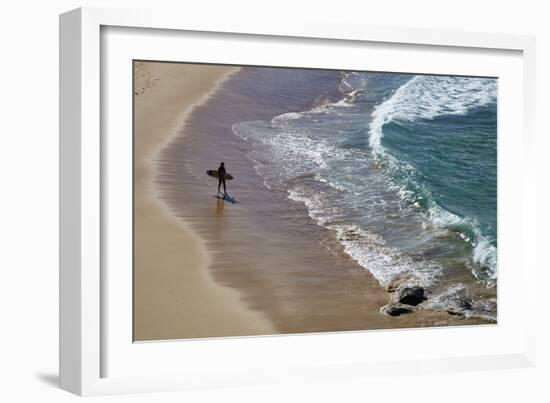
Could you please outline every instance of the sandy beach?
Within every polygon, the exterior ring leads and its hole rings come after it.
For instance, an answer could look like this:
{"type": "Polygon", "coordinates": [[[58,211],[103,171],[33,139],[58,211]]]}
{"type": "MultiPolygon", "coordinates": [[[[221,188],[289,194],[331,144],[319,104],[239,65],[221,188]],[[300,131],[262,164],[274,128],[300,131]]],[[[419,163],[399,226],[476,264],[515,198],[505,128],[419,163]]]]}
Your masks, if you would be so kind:
{"type": "MultiPolygon", "coordinates": [[[[274,116],[311,107],[308,102],[325,102],[314,97],[306,103],[302,96],[295,98],[275,87],[273,96],[262,96],[268,89],[259,84],[265,82],[250,69],[247,74],[221,66],[148,63],[136,65],[135,115],[135,341],[151,340],[400,328],[477,324],[483,321],[450,315],[446,312],[419,310],[397,317],[382,314],[380,309],[390,301],[390,294],[374,277],[347,254],[336,234],[316,224],[303,204],[288,199],[286,192],[280,192],[267,186],[249,158],[250,144],[235,135],[231,127],[238,122],[270,119],[274,116]],[[205,174],[206,170],[215,169],[222,159],[236,180],[228,182],[229,192],[237,198],[235,204],[215,198],[217,182],[205,174]],[[243,88],[249,88],[253,95],[244,95],[243,88]]],[[[335,84],[321,74],[319,83],[329,88],[335,84]]],[[[292,88],[303,84],[286,80],[284,84],[292,88]]],[[[342,236],[354,237],[353,232],[342,236]]]]}
{"type": "MultiPolygon", "coordinates": [[[[369,272],[346,253],[335,233],[318,225],[310,218],[304,204],[288,200],[287,194],[266,186],[249,157],[250,144],[234,134],[232,127],[237,122],[269,119],[280,114],[311,107],[309,97],[288,98],[288,93],[274,86],[270,96],[264,97],[262,93],[269,93],[268,82],[249,70],[247,75],[240,71],[224,82],[208,103],[195,108],[184,125],[158,155],[155,184],[159,196],[170,212],[191,229],[203,242],[193,238],[195,243],[208,250],[208,259],[201,260],[213,280],[225,290],[237,290],[241,313],[236,317],[261,318],[260,322],[245,320],[247,328],[231,318],[232,328],[217,328],[217,323],[207,324],[212,316],[228,317],[223,297],[216,297],[224,306],[224,310],[201,318],[203,329],[184,329],[166,321],[170,328],[167,332],[172,338],[232,336],[268,333],[276,334],[476,324],[482,322],[440,312],[419,310],[407,315],[395,317],[380,313],[381,308],[389,302],[390,295],[369,272]],[[237,197],[236,205],[215,198],[217,183],[205,174],[206,170],[215,169],[222,159],[236,180],[228,182],[229,193],[237,197]],[[247,95],[242,92],[246,86],[252,93],[247,95]],[[272,327],[267,333],[266,318],[272,327]]],[[[189,284],[195,293],[187,302],[167,307],[169,316],[186,315],[204,301],[203,288],[189,284]]],[[[161,305],[147,306],[154,321],[167,317],[161,305]]],[[[171,274],[185,267],[179,260],[164,268],[171,274]]],[[[157,335],[155,327],[146,329],[143,339],[167,338],[157,335]]],[[[160,254],[152,247],[147,255],[150,264],[154,265],[160,254]]],[[[201,73],[216,71],[219,67],[201,66],[201,73]]],[[[319,78],[328,88],[334,85],[328,76],[319,78]]],[[[290,88],[301,85],[301,80],[293,83],[285,77],[285,82],[290,88]]],[[[142,293],[148,293],[152,286],[143,283],[142,293]]],[[[258,74],[275,74],[268,70],[259,70],[258,74]]],[[[190,66],[175,65],[183,72],[190,66]]],[[[190,79],[186,73],[181,79],[190,79]]],[[[314,102],[320,101],[312,96],[314,102]]]]}
{"type": "Polygon", "coordinates": [[[222,81],[237,70],[233,68],[199,66],[162,63],[135,63],[134,68],[134,175],[134,211],[135,217],[134,262],[134,341],[227,336],[269,334],[275,331],[270,321],[261,312],[249,309],[236,290],[221,285],[213,279],[208,268],[212,258],[204,243],[183,220],[176,217],[158,196],[154,183],[158,154],[174,137],[195,105],[203,103],[222,81]]]}

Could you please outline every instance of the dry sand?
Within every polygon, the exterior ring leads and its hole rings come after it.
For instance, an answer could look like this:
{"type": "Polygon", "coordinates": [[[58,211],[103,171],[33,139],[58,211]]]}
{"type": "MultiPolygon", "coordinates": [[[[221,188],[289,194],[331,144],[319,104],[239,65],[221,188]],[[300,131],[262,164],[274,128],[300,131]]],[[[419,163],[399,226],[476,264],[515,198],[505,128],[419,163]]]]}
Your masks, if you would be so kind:
{"type": "Polygon", "coordinates": [[[242,301],[237,291],[220,285],[214,281],[208,269],[211,258],[203,242],[184,221],[175,217],[158,196],[154,185],[155,159],[160,149],[167,144],[179,129],[194,106],[207,100],[221,82],[237,69],[225,67],[136,62],[134,66],[134,231],[134,341],[224,336],[252,335],[276,333],[271,323],[261,312],[251,310],[242,301]]]}

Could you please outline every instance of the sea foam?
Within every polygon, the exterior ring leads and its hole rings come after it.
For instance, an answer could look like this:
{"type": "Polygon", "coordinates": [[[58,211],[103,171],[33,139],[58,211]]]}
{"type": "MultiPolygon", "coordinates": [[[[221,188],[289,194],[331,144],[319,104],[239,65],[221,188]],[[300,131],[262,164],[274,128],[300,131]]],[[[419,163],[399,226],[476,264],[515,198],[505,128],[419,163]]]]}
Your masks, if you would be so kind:
{"type": "Polygon", "coordinates": [[[379,153],[383,151],[381,143],[383,135],[382,126],[394,120],[399,120],[412,122],[422,119],[433,119],[438,116],[445,115],[462,115],[467,113],[470,109],[488,104],[496,100],[497,85],[495,80],[464,77],[446,77],[417,75],[396,90],[392,96],[377,107],[372,114],[372,120],[369,127],[370,145],[374,153],[379,153]]]}

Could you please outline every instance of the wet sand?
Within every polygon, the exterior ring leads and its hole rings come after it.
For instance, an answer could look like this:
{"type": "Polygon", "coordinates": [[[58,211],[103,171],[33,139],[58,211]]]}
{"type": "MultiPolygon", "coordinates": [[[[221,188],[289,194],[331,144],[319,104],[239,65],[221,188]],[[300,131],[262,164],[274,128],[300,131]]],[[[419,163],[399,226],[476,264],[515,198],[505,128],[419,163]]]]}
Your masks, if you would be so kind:
{"type": "Polygon", "coordinates": [[[271,322],[260,312],[251,310],[244,304],[236,290],[225,287],[214,281],[208,268],[213,259],[203,241],[193,232],[185,221],[177,218],[159,197],[154,182],[158,153],[169,144],[182,125],[194,106],[205,101],[223,79],[234,73],[237,69],[221,67],[203,68],[199,66],[161,63],[136,63],[134,74],[134,221],[135,225],[134,254],[134,341],[189,338],[234,335],[269,334],[275,332],[271,322]]]}
{"type": "MultiPolygon", "coordinates": [[[[252,77],[244,68],[223,84],[207,104],[197,107],[189,117],[186,125],[159,155],[156,182],[161,197],[179,219],[187,223],[204,240],[211,257],[208,268],[217,283],[238,291],[247,307],[253,311],[263,313],[274,326],[273,333],[295,333],[418,327],[440,325],[476,324],[482,322],[453,316],[445,312],[420,311],[397,317],[383,315],[379,309],[389,302],[389,295],[370,273],[345,254],[334,233],[317,225],[310,219],[304,206],[287,199],[286,194],[266,187],[247,155],[251,150],[249,144],[235,135],[231,129],[232,124],[248,120],[260,120],[308,107],[307,103],[284,94],[275,106],[270,96],[254,97],[243,91],[246,86],[269,95],[269,89],[263,88],[261,77],[252,77]],[[238,200],[235,204],[215,198],[217,182],[204,174],[207,169],[216,169],[222,159],[235,180],[228,182],[228,191],[238,200]]],[[[247,332],[226,329],[225,333],[213,332],[208,336],[236,336],[247,332]]],[[[195,337],[179,330],[174,330],[175,338],[195,337]]],[[[319,81],[331,87],[330,76],[320,76],[319,81]]],[[[187,310],[187,306],[179,305],[178,309],[187,310]]],[[[262,333],[247,331],[250,335],[262,333]]]]}

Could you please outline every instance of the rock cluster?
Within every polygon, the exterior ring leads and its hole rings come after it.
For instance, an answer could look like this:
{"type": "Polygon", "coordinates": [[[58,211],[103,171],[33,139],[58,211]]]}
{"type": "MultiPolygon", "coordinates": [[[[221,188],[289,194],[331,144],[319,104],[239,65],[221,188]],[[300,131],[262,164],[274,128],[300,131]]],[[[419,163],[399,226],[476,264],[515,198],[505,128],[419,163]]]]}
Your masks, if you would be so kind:
{"type": "Polygon", "coordinates": [[[391,303],[381,308],[382,313],[392,316],[399,316],[403,314],[410,313],[414,311],[418,305],[427,300],[425,293],[424,288],[419,286],[405,286],[401,287],[394,286],[387,288],[393,292],[391,303]]]}

